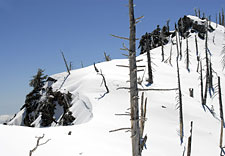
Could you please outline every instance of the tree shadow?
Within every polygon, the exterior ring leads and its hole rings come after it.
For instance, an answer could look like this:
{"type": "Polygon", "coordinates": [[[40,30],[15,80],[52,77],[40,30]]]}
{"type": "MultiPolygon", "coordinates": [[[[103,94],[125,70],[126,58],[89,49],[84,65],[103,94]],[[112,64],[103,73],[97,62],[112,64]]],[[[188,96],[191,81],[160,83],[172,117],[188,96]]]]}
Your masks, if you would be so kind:
{"type": "Polygon", "coordinates": [[[213,117],[219,120],[215,115],[216,115],[215,112],[206,105],[202,105],[203,108],[206,113],[206,110],[208,110],[213,117]]]}

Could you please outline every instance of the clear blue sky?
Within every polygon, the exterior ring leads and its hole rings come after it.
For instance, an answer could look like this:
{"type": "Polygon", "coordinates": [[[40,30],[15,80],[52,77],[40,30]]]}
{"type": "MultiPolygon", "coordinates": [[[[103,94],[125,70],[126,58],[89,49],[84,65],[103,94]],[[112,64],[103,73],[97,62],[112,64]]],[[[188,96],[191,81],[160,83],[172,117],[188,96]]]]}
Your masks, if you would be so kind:
{"type": "MultiPolygon", "coordinates": [[[[125,58],[120,54],[125,53],[120,50],[124,41],[111,37],[110,34],[124,36],[128,36],[129,32],[128,19],[128,7],[127,9],[128,0],[0,0],[0,96],[0,114],[15,114],[24,103],[25,97],[31,89],[29,86],[29,81],[39,68],[45,69],[45,73],[49,75],[65,71],[65,67],[59,50],[63,50],[68,61],[72,61],[74,68],[81,68],[81,60],[85,66],[104,60],[104,51],[114,59],[119,58],[125,58]]],[[[135,0],[135,16],[138,17],[144,15],[145,17],[142,22],[137,25],[137,36],[138,38],[146,32],[150,32],[155,28],[158,23],[161,26],[165,24],[167,19],[170,19],[172,24],[185,14],[194,14],[194,8],[199,8],[215,20],[215,16],[225,5],[225,0],[135,0]]]]}

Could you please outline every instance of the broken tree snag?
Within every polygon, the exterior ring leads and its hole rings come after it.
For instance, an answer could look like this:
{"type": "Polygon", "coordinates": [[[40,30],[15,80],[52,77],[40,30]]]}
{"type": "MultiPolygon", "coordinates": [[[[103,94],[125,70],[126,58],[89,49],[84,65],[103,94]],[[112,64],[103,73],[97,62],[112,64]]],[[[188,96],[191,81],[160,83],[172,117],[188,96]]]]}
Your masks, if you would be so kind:
{"type": "Polygon", "coordinates": [[[189,91],[190,97],[194,97],[194,89],[193,88],[189,88],[189,91]]]}
{"type": "Polygon", "coordinates": [[[67,62],[62,51],[61,52],[62,56],[65,64],[68,72],[70,76],[70,70],[68,66],[67,62]]]}
{"type": "Polygon", "coordinates": [[[44,138],[45,135],[43,133],[43,135],[39,137],[34,137],[37,138],[37,142],[35,147],[31,150],[30,149],[29,156],[32,156],[33,152],[40,146],[45,144],[52,139],[49,139],[43,143],[40,144],[40,140],[44,138]]]}
{"type": "Polygon", "coordinates": [[[203,68],[202,70],[202,63],[200,59],[200,79],[201,93],[201,101],[202,105],[205,105],[204,101],[205,103],[204,99],[204,95],[202,94],[204,94],[203,87],[203,76],[202,72],[203,68]]]}
{"type": "Polygon", "coordinates": [[[179,33],[177,27],[176,22],[175,25],[175,29],[176,39],[176,43],[177,53],[177,57],[179,57],[179,53],[178,40],[178,36],[179,38],[178,33],[179,33]]]}
{"type": "Polygon", "coordinates": [[[187,152],[187,156],[191,156],[191,151],[192,137],[192,133],[193,125],[193,121],[191,121],[191,124],[190,135],[188,139],[188,143],[187,152]]]}
{"type": "Polygon", "coordinates": [[[146,111],[147,107],[146,109],[147,105],[147,98],[145,98],[145,104],[144,101],[144,92],[142,92],[141,101],[141,113],[140,128],[140,137],[143,138],[144,128],[145,123],[146,119],[146,111]]]}
{"type": "Polygon", "coordinates": [[[186,68],[190,73],[189,63],[190,59],[189,57],[189,53],[190,49],[189,51],[188,41],[188,37],[186,37],[186,68]]]}
{"type": "Polygon", "coordinates": [[[221,86],[220,82],[220,78],[218,75],[218,87],[219,101],[220,115],[221,121],[221,125],[220,140],[220,146],[219,144],[220,148],[222,148],[223,139],[223,135],[224,121],[223,110],[222,99],[221,86]]]}
{"type": "Polygon", "coordinates": [[[195,34],[195,40],[196,50],[197,62],[198,60],[197,69],[197,73],[199,70],[199,66],[200,58],[198,49],[198,45],[197,36],[195,34]]]}
{"type": "Polygon", "coordinates": [[[110,55],[107,55],[105,51],[104,53],[105,61],[111,61],[110,55]]]}

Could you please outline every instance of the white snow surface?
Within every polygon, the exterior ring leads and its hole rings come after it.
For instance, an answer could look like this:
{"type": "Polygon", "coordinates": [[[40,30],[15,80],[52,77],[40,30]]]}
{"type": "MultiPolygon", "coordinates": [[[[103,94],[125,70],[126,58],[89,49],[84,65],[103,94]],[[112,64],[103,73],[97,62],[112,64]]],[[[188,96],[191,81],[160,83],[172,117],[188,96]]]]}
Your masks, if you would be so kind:
{"type": "MultiPolygon", "coordinates": [[[[114,114],[122,114],[128,111],[129,105],[129,94],[128,90],[117,88],[122,87],[129,87],[129,69],[116,66],[117,65],[128,65],[128,59],[119,59],[96,64],[97,68],[103,72],[109,88],[109,93],[103,96],[106,90],[102,82],[102,77],[96,73],[93,66],[71,71],[71,75],[67,76],[66,72],[53,75],[52,77],[58,81],[53,85],[53,89],[57,89],[69,91],[73,94],[73,99],[74,105],[71,110],[77,119],[75,125],[71,126],[67,126],[43,128],[32,128],[20,126],[12,126],[0,125],[0,155],[5,156],[23,156],[28,155],[30,150],[34,148],[37,140],[36,136],[41,136],[45,134],[44,138],[39,142],[42,143],[51,138],[46,144],[38,147],[33,154],[35,156],[42,156],[49,155],[60,156],[64,155],[69,156],[117,156],[131,155],[131,135],[129,132],[121,131],[110,133],[108,132],[114,129],[130,127],[130,120],[129,116],[117,116],[114,114]],[[71,135],[67,134],[71,131],[71,135]]],[[[207,104],[209,108],[213,108],[215,112],[215,117],[210,113],[208,109],[204,110],[201,104],[199,73],[196,72],[197,66],[194,32],[189,39],[189,45],[191,56],[190,73],[186,69],[184,56],[179,62],[180,68],[182,93],[183,103],[184,131],[184,141],[181,145],[178,131],[179,133],[179,109],[177,109],[177,91],[147,91],[143,94],[148,98],[147,109],[147,119],[144,132],[148,137],[146,144],[147,148],[143,150],[142,156],[181,156],[187,147],[187,140],[190,134],[190,122],[193,121],[193,128],[192,147],[191,156],[210,156],[219,155],[220,151],[219,145],[220,125],[218,95],[211,99],[208,94],[207,104]],[[194,98],[189,96],[189,88],[194,88],[194,98]]],[[[143,84],[138,88],[177,88],[176,49],[176,45],[172,45],[172,66],[167,63],[161,62],[161,47],[151,50],[154,66],[154,83],[150,87],[145,86],[147,77],[147,71],[145,72],[143,84]]],[[[222,94],[225,90],[225,77],[221,62],[221,51],[225,42],[224,37],[224,27],[218,26],[215,31],[209,34],[209,49],[212,54],[211,58],[214,71],[214,84],[217,84],[217,78],[216,74],[221,77],[222,94]],[[215,35],[215,43],[212,42],[215,35]]],[[[205,57],[205,51],[204,47],[205,41],[198,38],[199,50],[201,58],[205,57]]],[[[146,54],[137,57],[138,60],[143,59],[138,65],[147,65],[147,59],[146,54]]],[[[165,58],[168,58],[170,52],[171,44],[165,45],[165,58]]],[[[183,40],[182,50],[184,53],[186,46],[186,41],[183,40]]],[[[144,72],[138,72],[138,77],[141,78],[144,72]]],[[[223,94],[222,100],[225,101],[225,95],[223,94]]],[[[216,27],[215,23],[212,23],[212,27],[216,27]]],[[[202,59],[204,65],[206,60],[202,59]]]]}
{"type": "Polygon", "coordinates": [[[14,115],[0,115],[0,124],[2,124],[9,121],[13,116],[14,115]]]}

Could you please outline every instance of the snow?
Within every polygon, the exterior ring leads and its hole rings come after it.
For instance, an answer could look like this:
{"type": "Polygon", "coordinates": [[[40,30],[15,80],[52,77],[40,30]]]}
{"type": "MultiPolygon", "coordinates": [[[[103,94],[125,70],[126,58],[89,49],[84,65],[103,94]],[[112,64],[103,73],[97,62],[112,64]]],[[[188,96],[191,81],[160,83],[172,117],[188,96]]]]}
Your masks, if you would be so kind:
{"type": "MultiPolygon", "coordinates": [[[[128,68],[122,68],[115,65],[128,65],[128,59],[120,59],[107,62],[97,63],[96,67],[101,70],[106,79],[107,84],[109,88],[109,93],[102,97],[106,91],[105,87],[102,85],[102,77],[96,73],[93,66],[71,71],[71,76],[65,72],[50,76],[58,81],[52,85],[54,90],[67,91],[73,93],[73,106],[70,108],[76,118],[74,126],[41,128],[33,128],[10,125],[11,126],[0,125],[0,154],[6,156],[21,156],[28,155],[29,151],[35,147],[37,139],[34,137],[45,135],[41,142],[51,139],[48,143],[39,147],[34,153],[35,156],[51,155],[58,156],[64,155],[71,156],[98,156],[131,155],[131,140],[129,132],[121,131],[110,133],[108,132],[114,129],[130,127],[130,120],[128,116],[117,116],[114,114],[122,114],[129,111],[129,95],[128,90],[117,88],[122,87],[129,87],[129,72],[128,68]],[[71,130],[72,134],[68,135],[71,130]]],[[[219,155],[220,151],[219,145],[220,125],[218,97],[210,98],[208,95],[207,104],[209,108],[214,108],[215,116],[212,115],[208,109],[204,110],[201,104],[199,75],[196,71],[197,65],[195,46],[195,33],[192,33],[189,39],[189,45],[191,56],[190,73],[186,68],[184,58],[179,62],[180,67],[182,95],[183,101],[184,131],[184,140],[183,144],[180,143],[179,134],[179,109],[177,109],[177,91],[147,91],[143,94],[148,97],[147,110],[147,119],[144,134],[148,135],[147,144],[147,149],[143,151],[143,156],[151,155],[156,156],[180,156],[187,147],[187,140],[190,134],[190,122],[193,121],[192,156],[197,156],[202,155],[206,156],[219,155]],[[194,88],[194,98],[189,96],[189,88],[194,88]]],[[[161,47],[151,50],[154,64],[154,83],[149,87],[144,86],[148,83],[145,82],[138,88],[177,88],[176,45],[172,45],[172,66],[167,63],[161,62],[161,47]]],[[[224,93],[225,78],[221,63],[221,52],[224,42],[224,27],[218,26],[215,31],[209,34],[209,49],[212,54],[211,58],[215,72],[213,78],[216,85],[217,79],[216,74],[221,77],[222,89],[222,93],[224,93]],[[215,44],[212,42],[215,35],[215,44]]],[[[199,50],[201,58],[204,58],[205,51],[204,47],[205,41],[198,38],[199,50]]],[[[137,57],[138,60],[143,59],[138,65],[146,65],[147,59],[145,54],[137,57]]],[[[164,47],[165,54],[168,59],[171,46],[169,43],[164,47]]],[[[184,53],[186,46],[186,41],[183,40],[182,50],[184,53]]],[[[144,72],[138,72],[138,77],[142,78],[144,72]]],[[[195,17],[188,16],[194,20],[201,21],[195,17]]],[[[144,76],[144,82],[147,76],[147,70],[144,76]]],[[[21,120],[21,115],[18,114],[18,120],[21,120]]],[[[212,22],[212,26],[215,28],[216,24],[212,22]]],[[[225,101],[225,95],[223,95],[223,101],[225,101]]],[[[205,65],[205,60],[203,59],[203,65],[205,65]]],[[[57,108],[58,112],[60,112],[60,108],[57,108]]]]}

